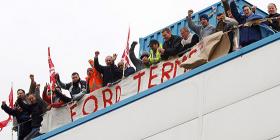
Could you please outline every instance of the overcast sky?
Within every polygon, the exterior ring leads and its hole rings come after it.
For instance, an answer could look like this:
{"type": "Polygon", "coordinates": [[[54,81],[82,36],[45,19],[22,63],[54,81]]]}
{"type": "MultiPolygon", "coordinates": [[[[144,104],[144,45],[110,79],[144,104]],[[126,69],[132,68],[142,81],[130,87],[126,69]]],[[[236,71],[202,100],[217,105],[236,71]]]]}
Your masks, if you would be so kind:
{"type": "MultiPolygon", "coordinates": [[[[47,57],[47,46],[51,47],[52,57],[56,72],[60,73],[63,82],[69,82],[71,79],[71,73],[75,71],[80,73],[81,77],[85,78],[88,65],[88,59],[93,58],[94,51],[100,50],[100,62],[104,65],[104,57],[115,53],[119,54],[119,59],[125,46],[128,28],[130,25],[131,31],[131,38],[130,43],[134,40],[138,41],[139,37],[144,37],[185,17],[188,9],[192,9],[196,12],[205,8],[219,1],[217,0],[198,0],[194,1],[184,0],[107,0],[12,0],[0,0],[0,64],[1,66],[0,79],[0,101],[7,100],[12,82],[14,83],[14,92],[19,88],[23,88],[27,91],[29,87],[29,73],[35,74],[35,80],[43,86],[45,82],[49,82],[49,75],[47,57]]],[[[275,3],[280,8],[280,0],[267,0],[264,2],[260,0],[249,0],[249,2],[266,11],[266,7],[269,2],[275,3]]],[[[9,126],[0,132],[0,140],[11,139],[11,122],[9,126]]],[[[0,121],[6,119],[7,116],[1,109],[0,114],[0,121]]],[[[16,99],[16,93],[13,98],[16,99]]]]}

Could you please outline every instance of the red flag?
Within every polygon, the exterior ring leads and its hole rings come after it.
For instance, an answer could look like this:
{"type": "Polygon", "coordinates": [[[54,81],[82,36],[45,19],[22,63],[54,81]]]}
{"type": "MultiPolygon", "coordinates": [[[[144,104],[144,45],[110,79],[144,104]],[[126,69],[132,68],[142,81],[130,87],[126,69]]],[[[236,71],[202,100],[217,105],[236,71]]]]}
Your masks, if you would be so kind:
{"type": "Polygon", "coordinates": [[[10,115],[8,119],[1,122],[0,123],[0,130],[1,132],[3,128],[7,126],[7,125],[11,119],[10,115]]]}
{"type": "MultiPolygon", "coordinates": [[[[9,115],[8,119],[4,120],[5,121],[0,122],[0,131],[5,127],[7,126],[10,120],[12,120],[11,116],[9,115]]],[[[13,102],[13,89],[12,87],[9,95],[9,104],[10,108],[13,108],[14,107],[13,102]]]]}
{"type": "Polygon", "coordinates": [[[129,29],[127,39],[126,47],[124,51],[122,57],[123,62],[124,60],[124,65],[126,65],[130,66],[130,62],[128,57],[129,51],[129,46],[130,32],[130,27],[129,29]]]}
{"type": "Polygon", "coordinates": [[[14,108],[13,99],[13,89],[12,87],[9,95],[9,104],[10,108],[14,108]]]}
{"type": "Polygon", "coordinates": [[[55,88],[56,79],[55,78],[55,70],[54,65],[51,58],[50,53],[50,47],[48,47],[48,60],[49,66],[50,80],[50,87],[51,85],[50,89],[54,90],[55,88]]]}

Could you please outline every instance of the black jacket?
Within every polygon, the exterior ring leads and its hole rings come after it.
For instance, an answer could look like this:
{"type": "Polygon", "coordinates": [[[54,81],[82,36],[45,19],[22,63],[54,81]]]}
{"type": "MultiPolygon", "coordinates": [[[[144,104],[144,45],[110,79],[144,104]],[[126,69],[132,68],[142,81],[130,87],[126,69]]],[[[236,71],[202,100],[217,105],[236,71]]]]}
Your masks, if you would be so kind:
{"type": "Polygon", "coordinates": [[[131,44],[131,47],[129,51],[129,57],[136,69],[136,71],[139,71],[145,68],[148,68],[149,66],[150,65],[146,65],[142,62],[143,61],[137,58],[136,57],[134,52],[135,46],[137,44],[131,44]]]}
{"type": "Polygon", "coordinates": [[[181,39],[182,40],[180,36],[172,35],[170,39],[169,40],[164,42],[163,47],[164,50],[165,48],[165,51],[163,55],[161,55],[161,57],[163,60],[167,60],[170,56],[177,56],[177,55],[182,47],[181,43],[181,39]]]}
{"type": "MultiPolygon", "coordinates": [[[[275,18],[273,21],[272,19],[272,23],[268,22],[268,25],[272,27],[274,30],[279,31],[280,31],[280,22],[279,21],[280,19],[276,20],[275,18]]],[[[276,13],[277,14],[271,14],[267,16],[268,18],[279,17],[280,17],[280,14],[276,13]]]]}
{"type": "Polygon", "coordinates": [[[127,77],[135,73],[135,69],[132,67],[128,67],[124,72],[124,76],[127,77]]]}
{"type": "Polygon", "coordinates": [[[97,57],[95,58],[94,59],[94,65],[95,69],[103,75],[103,86],[107,86],[108,83],[113,83],[117,81],[122,78],[122,73],[123,72],[119,71],[118,67],[114,64],[110,66],[102,66],[100,65],[97,57]]]}
{"type": "Polygon", "coordinates": [[[12,109],[10,108],[6,105],[2,105],[1,107],[6,113],[15,117],[16,117],[16,119],[18,123],[19,127],[18,128],[18,136],[19,140],[23,140],[24,137],[29,134],[31,130],[31,126],[30,115],[28,112],[24,111],[21,112],[15,109],[12,109]]]}
{"type": "Polygon", "coordinates": [[[187,44],[186,44],[180,48],[179,53],[179,55],[180,57],[187,52],[191,50],[191,48],[199,42],[199,36],[197,34],[193,34],[191,41],[191,43],[187,44]]]}
{"type": "Polygon", "coordinates": [[[74,97],[72,96],[80,93],[84,91],[85,91],[86,94],[87,88],[87,82],[83,80],[81,80],[77,83],[70,82],[70,83],[65,84],[61,82],[59,78],[57,79],[57,83],[61,88],[69,91],[72,98],[74,97]]]}
{"type": "Polygon", "coordinates": [[[43,113],[44,109],[42,104],[38,103],[32,104],[27,104],[23,103],[22,99],[19,98],[17,101],[18,105],[25,111],[31,114],[31,127],[34,128],[39,128],[41,125],[42,120],[43,122],[43,113]]]}

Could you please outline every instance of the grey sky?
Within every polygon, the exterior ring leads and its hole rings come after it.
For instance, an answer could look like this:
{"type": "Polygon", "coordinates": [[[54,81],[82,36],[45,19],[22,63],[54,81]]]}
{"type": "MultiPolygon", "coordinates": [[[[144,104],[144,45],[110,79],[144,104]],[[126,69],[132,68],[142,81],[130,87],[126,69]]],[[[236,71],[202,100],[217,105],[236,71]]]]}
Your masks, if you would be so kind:
{"type": "MultiPolygon", "coordinates": [[[[134,40],[138,41],[139,37],[143,37],[185,17],[188,9],[192,9],[196,12],[205,8],[214,3],[218,2],[218,0],[198,0],[194,1],[184,0],[171,0],[173,1],[162,0],[73,0],[0,0],[0,47],[1,51],[0,58],[1,71],[0,76],[0,94],[1,92],[0,101],[7,100],[12,82],[14,83],[14,93],[18,88],[22,88],[27,91],[30,83],[29,78],[30,73],[35,74],[35,79],[43,88],[44,83],[49,81],[49,75],[47,57],[47,46],[51,47],[53,61],[56,71],[60,73],[62,81],[66,82],[70,81],[70,74],[75,71],[79,73],[83,79],[86,75],[86,70],[88,66],[88,59],[93,57],[95,50],[100,50],[100,62],[104,64],[104,60],[105,56],[117,53],[119,59],[126,44],[127,31],[130,24],[131,30],[131,38],[130,43],[134,40]]],[[[267,4],[271,2],[275,3],[280,8],[280,0],[268,0],[264,2],[260,0],[248,0],[253,4],[266,11],[267,4]]],[[[11,139],[11,127],[9,126],[0,132],[0,139],[11,139]]],[[[1,109],[0,114],[0,120],[4,120],[7,116],[1,109]]],[[[16,99],[16,93],[13,98],[16,99]]]]}

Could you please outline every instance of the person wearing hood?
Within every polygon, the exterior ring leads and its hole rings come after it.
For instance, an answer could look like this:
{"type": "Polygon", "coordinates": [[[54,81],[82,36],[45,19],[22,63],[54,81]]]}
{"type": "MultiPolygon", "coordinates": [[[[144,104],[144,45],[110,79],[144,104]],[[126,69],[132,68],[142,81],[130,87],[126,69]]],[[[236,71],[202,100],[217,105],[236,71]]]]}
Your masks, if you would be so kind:
{"type": "Polygon", "coordinates": [[[70,92],[71,98],[68,97],[63,94],[58,90],[55,90],[56,96],[57,96],[65,103],[67,103],[73,101],[77,101],[81,99],[87,92],[87,85],[86,81],[80,79],[80,77],[78,73],[77,72],[73,72],[71,78],[72,78],[72,82],[65,84],[61,82],[59,74],[56,74],[55,76],[57,83],[57,85],[63,89],[68,90],[70,92]]]}
{"type": "Polygon", "coordinates": [[[270,26],[270,27],[278,32],[280,31],[280,14],[278,13],[277,12],[277,8],[275,4],[273,3],[269,3],[268,6],[268,10],[269,16],[268,14],[267,18],[273,18],[278,17],[278,19],[272,19],[272,20],[268,22],[268,26],[270,26]]]}
{"type": "MultiPolygon", "coordinates": [[[[256,25],[253,25],[248,27],[246,26],[244,26],[240,27],[240,31],[239,44],[241,48],[251,44],[263,38],[260,30],[260,26],[256,25]]],[[[234,0],[232,0],[230,3],[231,11],[233,15],[234,18],[238,21],[239,25],[241,24],[245,24],[246,22],[258,19],[262,19],[263,18],[261,15],[255,14],[252,11],[251,7],[247,5],[245,5],[242,7],[244,15],[240,14],[240,13],[237,8],[237,6],[234,0]]]]}
{"type": "Polygon", "coordinates": [[[131,47],[129,51],[129,55],[130,59],[135,67],[136,67],[136,72],[141,70],[145,68],[149,68],[150,67],[149,58],[149,53],[147,52],[142,52],[141,57],[140,55],[140,59],[136,58],[134,51],[135,47],[137,44],[137,43],[135,40],[131,45],[131,47]]]}
{"type": "Polygon", "coordinates": [[[204,14],[200,15],[200,17],[199,17],[201,25],[196,25],[192,20],[192,16],[193,10],[188,10],[188,16],[186,17],[189,28],[193,31],[199,36],[200,40],[207,36],[212,35],[210,34],[215,33],[215,27],[209,24],[209,19],[208,15],[204,14]]]}

